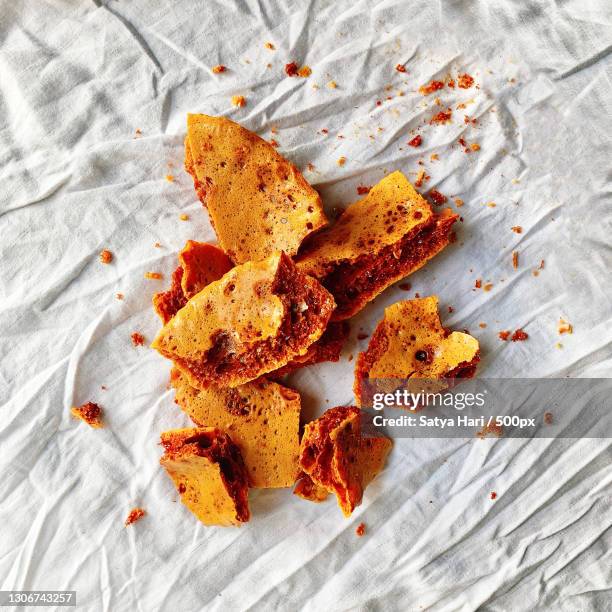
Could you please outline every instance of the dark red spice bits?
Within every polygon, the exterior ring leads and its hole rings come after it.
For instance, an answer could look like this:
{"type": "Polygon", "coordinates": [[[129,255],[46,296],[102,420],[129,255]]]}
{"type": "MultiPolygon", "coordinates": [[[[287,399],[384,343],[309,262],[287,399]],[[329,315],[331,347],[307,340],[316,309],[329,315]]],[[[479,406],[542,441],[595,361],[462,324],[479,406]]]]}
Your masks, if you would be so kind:
{"type": "Polygon", "coordinates": [[[416,135],[415,137],[411,139],[408,143],[408,145],[415,148],[421,146],[422,142],[422,138],[421,135],[416,135]]]}
{"type": "Polygon", "coordinates": [[[441,111],[432,117],[429,124],[443,124],[451,121],[452,115],[452,109],[448,109],[445,111],[441,111]]]}
{"type": "Polygon", "coordinates": [[[448,198],[436,189],[433,189],[428,192],[428,196],[435,205],[441,205],[447,202],[448,198]]]}
{"type": "Polygon", "coordinates": [[[136,346],[140,346],[144,345],[145,339],[143,335],[137,332],[135,332],[131,334],[132,345],[136,346]]]}
{"type": "Polygon", "coordinates": [[[528,334],[521,329],[516,329],[511,338],[511,342],[523,341],[527,340],[529,336],[528,335],[528,334]]]}
{"type": "Polygon", "coordinates": [[[364,195],[368,194],[371,188],[370,186],[359,185],[357,188],[357,193],[360,195],[364,195]]]}
{"type": "Polygon", "coordinates": [[[401,73],[406,73],[407,71],[405,65],[401,64],[397,64],[395,68],[395,70],[401,73]]]}
{"type": "Polygon", "coordinates": [[[295,62],[291,62],[286,64],[284,69],[286,74],[290,77],[297,76],[298,72],[298,66],[295,62]]]}
{"type": "Polygon", "coordinates": [[[365,533],[366,529],[366,527],[364,523],[360,523],[357,527],[355,532],[358,537],[362,537],[365,533]]]}

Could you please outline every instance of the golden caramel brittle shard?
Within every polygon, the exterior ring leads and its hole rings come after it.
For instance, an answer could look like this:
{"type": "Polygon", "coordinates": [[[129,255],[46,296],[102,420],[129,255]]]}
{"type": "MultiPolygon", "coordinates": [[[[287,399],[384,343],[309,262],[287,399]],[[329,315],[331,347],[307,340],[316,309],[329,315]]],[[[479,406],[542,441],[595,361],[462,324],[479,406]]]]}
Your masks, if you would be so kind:
{"type": "Polygon", "coordinates": [[[207,208],[221,247],[235,263],[263,260],[279,250],[294,256],[304,238],[327,224],[319,195],[306,181],[294,165],[280,155],[271,144],[240,125],[223,117],[215,117],[199,114],[188,114],[185,167],[194,179],[196,192],[207,208]]]}
{"type": "Polygon", "coordinates": [[[299,272],[291,260],[282,252],[259,262],[251,262],[236,267],[198,293],[165,324],[151,346],[168,358],[187,376],[193,386],[204,389],[210,386],[238,386],[285,365],[294,358],[305,354],[309,346],[318,340],[324,332],[335,305],[333,298],[316,280],[299,272]]]}
{"type": "Polygon", "coordinates": [[[262,378],[234,388],[211,388],[204,390],[195,389],[181,372],[173,369],[171,383],[176,393],[176,403],[197,425],[217,427],[229,434],[241,453],[249,476],[250,486],[258,488],[290,487],[295,483],[298,472],[300,397],[296,391],[262,378]]]}
{"type": "Polygon", "coordinates": [[[250,516],[248,504],[248,475],[238,448],[227,434],[214,427],[202,427],[174,430],[162,433],[161,440],[165,450],[160,462],[174,482],[184,504],[203,524],[224,526],[239,525],[249,520],[250,516]]]}
{"type": "Polygon", "coordinates": [[[355,407],[338,407],[327,410],[323,416],[306,425],[300,448],[300,466],[304,474],[293,493],[305,499],[320,501],[324,498],[323,491],[334,493],[345,516],[349,516],[361,502],[364,490],[367,485],[384,466],[385,461],[392,444],[388,438],[366,438],[361,435],[360,420],[361,411],[355,407]]]}
{"type": "Polygon", "coordinates": [[[480,356],[478,341],[467,333],[447,331],[442,325],[438,313],[438,300],[436,296],[422,298],[396,303],[386,308],[384,317],[373,333],[366,351],[359,354],[356,364],[354,392],[359,405],[363,405],[364,397],[364,381],[374,379],[427,379],[433,381],[441,379],[468,378],[474,375],[480,356]]]}
{"type": "Polygon", "coordinates": [[[450,243],[452,226],[458,218],[450,209],[435,213],[428,202],[419,194],[401,172],[397,171],[388,175],[370,190],[365,197],[348,207],[333,226],[318,233],[305,244],[297,259],[299,269],[316,278],[334,295],[337,305],[332,320],[341,320],[353,316],[387,287],[418,269],[450,243]]]}

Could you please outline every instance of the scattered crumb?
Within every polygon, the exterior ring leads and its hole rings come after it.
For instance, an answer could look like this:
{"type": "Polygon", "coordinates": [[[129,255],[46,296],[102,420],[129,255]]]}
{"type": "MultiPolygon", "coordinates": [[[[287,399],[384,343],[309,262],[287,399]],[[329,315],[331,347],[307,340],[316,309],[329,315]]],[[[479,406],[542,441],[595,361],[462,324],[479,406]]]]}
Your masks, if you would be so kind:
{"type": "Polygon", "coordinates": [[[553,414],[550,412],[548,411],[544,413],[544,415],[543,420],[545,425],[551,425],[553,422],[553,414]]]}
{"type": "Polygon", "coordinates": [[[298,65],[294,62],[290,62],[285,65],[284,69],[287,76],[292,77],[297,75],[298,73],[298,65]]]}
{"type": "Polygon", "coordinates": [[[559,342],[558,341],[555,345],[555,348],[560,349],[564,348],[563,347],[563,344],[559,342]]]}
{"type": "Polygon", "coordinates": [[[232,96],[231,101],[232,105],[238,107],[243,107],[245,106],[247,102],[245,97],[240,95],[236,95],[238,96],[232,96]]]}
{"type": "Polygon", "coordinates": [[[476,433],[476,436],[481,439],[494,436],[500,439],[503,435],[503,427],[493,422],[484,426],[480,431],[476,433]]]}
{"type": "Polygon", "coordinates": [[[346,157],[342,156],[337,160],[337,164],[340,166],[344,166],[346,162],[346,157]]]}
{"type": "Polygon", "coordinates": [[[357,187],[357,193],[360,195],[364,195],[370,192],[371,186],[360,185],[358,186],[357,187]]]}
{"type": "Polygon", "coordinates": [[[268,49],[271,50],[275,50],[275,47],[273,43],[271,42],[266,42],[264,46],[268,49]]]}
{"type": "Polygon", "coordinates": [[[521,329],[518,329],[512,334],[511,341],[515,342],[520,341],[524,341],[528,339],[528,334],[521,329]]]}
{"type": "Polygon", "coordinates": [[[435,161],[439,160],[439,155],[436,153],[434,153],[430,155],[430,161],[435,161]]]}
{"type": "Polygon", "coordinates": [[[298,71],[298,76],[305,78],[309,77],[312,73],[312,69],[308,66],[307,67],[306,65],[301,67],[298,71]]]}
{"type": "Polygon", "coordinates": [[[478,143],[474,143],[470,144],[470,149],[473,151],[479,151],[481,147],[480,146],[478,143]]]}
{"type": "Polygon", "coordinates": [[[542,259],[539,265],[539,269],[542,270],[544,269],[545,265],[545,260],[542,259]]]}
{"type": "Polygon", "coordinates": [[[474,286],[476,289],[480,289],[482,286],[482,281],[481,279],[477,279],[474,286]]]}
{"type": "Polygon", "coordinates": [[[494,208],[496,207],[496,203],[494,202],[489,202],[485,205],[490,208],[494,208]]]}
{"type": "Polygon", "coordinates": [[[518,251],[513,251],[512,254],[512,264],[514,269],[518,269],[519,265],[519,255],[518,251]]]}
{"type": "Polygon", "coordinates": [[[358,333],[357,335],[357,339],[361,341],[367,339],[369,336],[369,334],[363,333],[358,333]]]}
{"type": "Polygon", "coordinates": [[[188,221],[189,219],[190,218],[188,214],[184,213],[182,213],[179,218],[183,221],[188,221]]]}
{"type": "Polygon", "coordinates": [[[109,264],[111,263],[113,259],[113,255],[110,251],[105,249],[101,252],[99,257],[102,264],[109,264]]]}
{"type": "Polygon", "coordinates": [[[174,182],[175,178],[173,175],[169,174],[165,175],[165,180],[171,183],[174,182]]]}
{"type": "Polygon", "coordinates": [[[454,200],[455,204],[457,207],[461,207],[464,205],[464,201],[460,198],[455,198],[454,200]]]}
{"type": "Polygon", "coordinates": [[[115,297],[116,297],[117,300],[123,300],[124,298],[124,294],[122,293],[116,293],[115,297]]]}
{"type": "Polygon", "coordinates": [[[88,402],[78,407],[72,407],[71,412],[72,416],[83,421],[93,428],[102,428],[102,408],[93,402],[88,402]]]}
{"type": "Polygon", "coordinates": [[[161,243],[157,242],[153,244],[154,248],[161,248],[161,243]]]}
{"type": "Polygon", "coordinates": [[[511,180],[511,183],[514,184],[519,184],[520,182],[520,180],[515,178],[511,180]]]}
{"type": "Polygon", "coordinates": [[[142,130],[139,128],[138,127],[135,131],[136,136],[138,136],[142,135],[142,130]]]}
{"type": "Polygon", "coordinates": [[[366,525],[364,523],[360,523],[357,527],[356,530],[356,534],[358,537],[362,537],[365,533],[366,529],[366,525]]]}
{"type": "Polygon", "coordinates": [[[144,345],[145,339],[143,335],[138,332],[133,332],[131,335],[132,344],[135,346],[140,346],[144,345]]]}
{"type": "Polygon", "coordinates": [[[408,145],[415,148],[421,146],[422,142],[422,138],[421,135],[416,135],[415,137],[411,139],[408,143],[408,145]]]}
{"type": "Polygon", "coordinates": [[[498,335],[499,337],[502,341],[506,341],[509,339],[511,332],[508,330],[503,330],[505,331],[500,331],[498,335]]]}
{"type": "Polygon", "coordinates": [[[227,68],[223,65],[217,65],[213,67],[212,68],[212,72],[215,74],[219,74],[225,72],[226,72],[227,68]]]}
{"type": "Polygon", "coordinates": [[[279,147],[279,142],[274,139],[272,139],[269,141],[272,146],[276,148],[279,147]]]}
{"type": "Polygon", "coordinates": [[[490,498],[491,500],[495,500],[497,497],[497,493],[493,491],[493,492],[490,493],[490,498]]]}
{"type": "Polygon", "coordinates": [[[518,234],[521,234],[523,230],[524,229],[520,226],[514,226],[510,229],[512,229],[512,231],[518,234]]]}
{"type": "Polygon", "coordinates": [[[163,278],[162,274],[158,272],[154,272],[148,271],[150,272],[145,272],[144,277],[147,279],[155,280],[159,280],[163,278]]]}
{"type": "Polygon", "coordinates": [[[422,187],[424,179],[425,181],[426,179],[426,174],[424,170],[419,171],[419,172],[415,181],[415,186],[418,188],[422,187]]]}
{"type": "Polygon", "coordinates": [[[441,111],[433,116],[430,120],[430,124],[442,124],[449,123],[452,118],[452,111],[450,108],[445,111],[441,111]]]}
{"type": "Polygon", "coordinates": [[[311,163],[308,163],[307,166],[307,170],[311,172],[315,171],[316,169],[315,165],[311,163]]]}
{"type": "Polygon", "coordinates": [[[480,322],[479,325],[480,328],[485,329],[487,326],[488,325],[484,322],[480,322]]]}
{"type": "Polygon", "coordinates": [[[459,75],[458,80],[458,84],[459,88],[466,89],[470,88],[474,84],[474,80],[472,76],[466,73],[459,75]]]}
{"type": "Polygon", "coordinates": [[[437,80],[432,80],[429,84],[425,85],[419,87],[419,92],[424,95],[428,95],[436,91],[441,90],[444,86],[444,82],[437,80]]]}
{"type": "Polygon", "coordinates": [[[401,64],[397,64],[395,68],[395,70],[401,73],[406,73],[407,71],[405,65],[401,64]]]}
{"type": "Polygon", "coordinates": [[[146,513],[144,509],[138,507],[131,510],[125,522],[126,527],[136,522],[142,518],[146,513]]]}
{"type": "Polygon", "coordinates": [[[336,89],[338,86],[336,82],[332,80],[327,83],[327,87],[331,89],[336,89]]]}
{"type": "Polygon", "coordinates": [[[560,317],[558,328],[558,332],[560,335],[565,334],[573,334],[573,326],[567,321],[561,318],[560,317]]]}
{"type": "Polygon", "coordinates": [[[436,189],[431,189],[428,194],[429,197],[435,205],[441,205],[447,202],[448,198],[436,189]]]}
{"type": "Polygon", "coordinates": [[[483,290],[487,292],[491,291],[494,285],[492,284],[494,283],[487,283],[483,286],[483,290]]]}
{"type": "Polygon", "coordinates": [[[410,291],[411,289],[411,284],[409,283],[402,283],[398,285],[399,289],[403,291],[410,291]]]}
{"type": "Polygon", "coordinates": [[[101,389],[103,390],[107,390],[107,387],[105,385],[101,385],[101,389]]]}

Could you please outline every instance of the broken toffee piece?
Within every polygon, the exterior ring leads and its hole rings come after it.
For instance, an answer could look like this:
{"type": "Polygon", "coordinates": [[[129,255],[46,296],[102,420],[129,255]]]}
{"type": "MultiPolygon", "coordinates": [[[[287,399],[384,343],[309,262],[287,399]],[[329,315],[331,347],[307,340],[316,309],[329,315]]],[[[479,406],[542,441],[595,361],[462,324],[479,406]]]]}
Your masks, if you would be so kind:
{"type": "Polygon", "coordinates": [[[319,194],[307,182],[294,165],[280,155],[273,146],[252,132],[223,117],[214,117],[201,114],[189,114],[187,121],[187,137],[185,143],[185,168],[192,175],[197,195],[207,208],[221,247],[236,264],[261,260],[278,251],[283,251],[291,256],[295,255],[304,238],[327,224],[319,194]]]}
{"type": "Polygon", "coordinates": [[[449,244],[452,226],[458,218],[449,208],[436,215],[427,201],[419,195],[401,172],[397,171],[387,176],[371,189],[365,197],[348,207],[334,226],[313,236],[297,257],[297,265],[300,270],[318,279],[333,294],[337,304],[332,320],[350,318],[390,285],[417,270],[449,244]]]}
{"type": "Polygon", "coordinates": [[[478,341],[467,333],[451,332],[442,327],[438,312],[438,300],[436,296],[429,297],[396,303],[386,308],[384,318],[376,327],[366,351],[359,354],[356,364],[354,392],[358,405],[363,405],[366,400],[363,382],[368,379],[407,379],[412,378],[433,380],[473,377],[480,357],[478,341]]]}
{"type": "Polygon", "coordinates": [[[319,418],[306,425],[300,448],[300,466],[305,475],[299,482],[294,492],[301,497],[314,501],[323,501],[322,489],[335,494],[339,505],[344,515],[349,516],[357,505],[361,503],[363,492],[368,483],[383,469],[385,461],[392,444],[388,438],[367,438],[361,436],[360,416],[361,412],[358,407],[337,407],[328,410],[319,418]]]}
{"type": "Polygon", "coordinates": [[[198,519],[207,525],[218,525],[223,526],[238,525],[248,521],[250,517],[248,502],[248,475],[238,448],[227,434],[214,427],[205,427],[174,430],[162,433],[161,439],[165,452],[160,461],[174,482],[181,496],[181,500],[198,519]]]}
{"type": "Polygon", "coordinates": [[[294,358],[302,356],[323,334],[335,305],[333,298],[316,280],[301,273],[284,253],[278,253],[263,261],[246,263],[232,269],[219,280],[210,284],[188,301],[165,325],[152,343],[152,347],[174,362],[193,386],[203,389],[213,386],[235,387],[282,367],[294,358]]]}
{"type": "Polygon", "coordinates": [[[298,472],[300,397],[296,391],[262,378],[233,389],[228,388],[200,390],[191,386],[184,375],[174,368],[171,377],[171,383],[176,392],[176,403],[197,425],[217,427],[229,434],[241,453],[248,473],[250,486],[260,488],[290,487],[295,483],[298,472]]]}

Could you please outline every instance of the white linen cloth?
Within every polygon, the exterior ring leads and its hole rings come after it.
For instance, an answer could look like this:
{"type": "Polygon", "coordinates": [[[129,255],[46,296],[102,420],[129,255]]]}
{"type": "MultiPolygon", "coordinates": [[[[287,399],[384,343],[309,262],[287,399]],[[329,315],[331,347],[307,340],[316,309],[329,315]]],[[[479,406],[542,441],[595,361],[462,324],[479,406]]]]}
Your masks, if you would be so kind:
{"type": "Polygon", "coordinates": [[[372,331],[387,304],[419,294],[439,294],[445,326],[470,330],[482,343],[481,377],[610,376],[612,338],[610,168],[612,9],[608,1],[298,1],[278,0],[209,2],[21,0],[0,5],[0,307],[1,589],[76,589],[79,609],[90,610],[527,610],[610,610],[612,579],[610,440],[397,440],[385,472],[368,488],[363,503],[347,521],[332,500],[320,505],[306,503],[285,490],[254,491],[251,496],[252,522],[239,529],[203,528],[180,503],[171,482],[158,465],[160,431],[189,424],[166,387],[170,364],[149,348],[132,346],[129,334],[138,330],[150,341],[160,325],[151,307],[151,294],[166,287],[185,239],[214,240],[214,235],[182,164],[186,113],[224,114],[277,143],[322,195],[328,211],[356,200],[356,186],[373,184],[389,171],[401,169],[414,181],[421,168],[432,178],[422,186],[464,201],[457,242],[411,278],[411,292],[391,288],[352,322],[351,338],[340,362],[301,370],[290,382],[302,392],[305,419],[352,400],[353,357],[368,344],[355,335],[372,331]],[[425,98],[417,90],[431,78],[471,73],[479,88],[445,89],[425,98]],[[95,431],[70,418],[69,408],[90,400],[103,406],[107,428],[95,431]],[[290,60],[313,68],[309,78],[287,78],[282,68],[290,60]],[[521,327],[530,335],[527,342],[500,342],[497,332],[521,327]],[[428,118],[448,105],[454,109],[452,124],[430,127],[428,118]],[[146,508],[146,518],[126,529],[122,523],[133,506],[146,508]],[[574,335],[559,336],[556,328],[561,317],[574,325],[574,335]],[[458,138],[481,145],[480,151],[465,154],[458,138]],[[115,254],[110,266],[98,262],[102,248],[115,254]],[[424,138],[420,149],[406,146],[417,130],[424,138]],[[494,285],[489,292],[473,289],[477,278],[494,285]],[[231,106],[233,94],[247,97],[244,109],[231,106]],[[162,271],[164,281],[145,280],[146,271],[162,271]],[[368,527],[364,538],[354,535],[360,521],[368,527]],[[210,72],[217,63],[229,68],[223,75],[210,72]],[[513,250],[519,251],[519,270],[512,269],[513,250]],[[464,114],[479,121],[475,127],[464,122],[464,114]]]}

